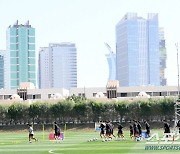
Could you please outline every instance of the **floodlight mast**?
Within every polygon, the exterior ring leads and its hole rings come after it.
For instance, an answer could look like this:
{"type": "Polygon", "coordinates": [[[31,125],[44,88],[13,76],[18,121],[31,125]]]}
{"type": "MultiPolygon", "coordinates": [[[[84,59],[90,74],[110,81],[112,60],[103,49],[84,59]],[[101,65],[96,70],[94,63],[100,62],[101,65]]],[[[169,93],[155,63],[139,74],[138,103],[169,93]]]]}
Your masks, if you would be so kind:
{"type": "Polygon", "coordinates": [[[176,48],[177,52],[177,65],[178,79],[178,97],[176,101],[175,102],[175,106],[174,104],[175,110],[175,120],[174,123],[175,121],[174,126],[176,131],[178,132],[177,129],[177,123],[180,116],[180,94],[179,79],[179,62],[178,47],[178,43],[175,43],[176,48]]]}
{"type": "Polygon", "coordinates": [[[176,48],[177,52],[177,64],[178,78],[178,100],[180,98],[179,95],[180,90],[179,87],[179,62],[178,49],[178,43],[175,43],[176,48]]]}

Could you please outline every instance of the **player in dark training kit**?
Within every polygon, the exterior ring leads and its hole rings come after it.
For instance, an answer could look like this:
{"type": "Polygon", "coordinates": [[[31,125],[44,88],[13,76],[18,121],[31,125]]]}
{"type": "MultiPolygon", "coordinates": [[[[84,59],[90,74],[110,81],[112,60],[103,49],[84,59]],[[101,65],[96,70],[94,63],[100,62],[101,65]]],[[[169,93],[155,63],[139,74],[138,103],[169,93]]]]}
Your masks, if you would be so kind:
{"type": "Polygon", "coordinates": [[[146,137],[150,137],[150,127],[149,123],[145,120],[144,123],[145,123],[146,131],[146,137]]]}
{"type": "Polygon", "coordinates": [[[131,120],[129,123],[130,127],[129,125],[130,133],[130,137],[133,138],[134,131],[133,130],[133,123],[132,125],[131,120]]]}
{"type": "Polygon", "coordinates": [[[60,141],[60,129],[55,120],[54,122],[54,127],[55,133],[54,134],[54,138],[57,142],[60,141]]]}
{"type": "Polygon", "coordinates": [[[120,138],[121,136],[124,141],[125,139],[125,138],[123,134],[123,129],[122,131],[123,127],[120,123],[118,126],[118,135],[117,133],[118,137],[117,140],[121,139],[120,138]]]}
{"type": "Polygon", "coordinates": [[[106,124],[105,123],[101,121],[100,127],[99,128],[101,129],[100,133],[100,137],[103,138],[104,137],[105,139],[105,130],[106,124]]]}

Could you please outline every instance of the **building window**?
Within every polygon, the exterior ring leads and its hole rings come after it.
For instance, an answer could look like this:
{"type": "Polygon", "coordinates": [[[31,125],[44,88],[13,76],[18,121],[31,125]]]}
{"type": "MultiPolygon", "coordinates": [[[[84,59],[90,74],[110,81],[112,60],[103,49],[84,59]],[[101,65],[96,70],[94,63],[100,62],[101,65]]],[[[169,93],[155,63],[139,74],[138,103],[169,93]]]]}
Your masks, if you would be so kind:
{"type": "Polygon", "coordinates": [[[34,96],[33,94],[33,99],[41,99],[41,94],[35,94],[34,96]]]}
{"type": "Polygon", "coordinates": [[[51,94],[48,94],[48,98],[51,98],[51,94]]]}
{"type": "Polygon", "coordinates": [[[127,97],[127,93],[121,93],[121,97],[127,97]]]}
{"type": "Polygon", "coordinates": [[[4,95],[4,99],[9,99],[11,96],[12,95],[4,95]]]}
{"type": "Polygon", "coordinates": [[[27,94],[27,99],[32,99],[33,97],[33,95],[29,94],[28,96],[27,94]]]}
{"type": "Polygon", "coordinates": [[[93,93],[93,97],[96,97],[96,94],[98,93],[93,93]]]}

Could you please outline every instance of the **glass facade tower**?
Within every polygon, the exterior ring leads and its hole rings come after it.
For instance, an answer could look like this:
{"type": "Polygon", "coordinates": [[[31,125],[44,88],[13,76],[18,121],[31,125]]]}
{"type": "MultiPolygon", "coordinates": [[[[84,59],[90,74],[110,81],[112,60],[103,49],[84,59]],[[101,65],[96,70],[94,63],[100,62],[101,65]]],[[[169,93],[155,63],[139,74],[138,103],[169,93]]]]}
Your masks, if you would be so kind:
{"type": "Polygon", "coordinates": [[[10,58],[10,87],[11,89],[15,89],[19,87],[21,82],[30,82],[34,84],[36,87],[36,65],[35,46],[35,28],[32,28],[30,24],[29,26],[29,21],[24,25],[20,24],[19,26],[18,21],[12,26],[9,26],[7,30],[7,45],[10,58]]]}
{"type": "Polygon", "coordinates": [[[49,47],[42,47],[41,49],[40,47],[39,56],[39,74],[38,72],[39,76],[39,88],[51,88],[50,83],[50,71],[49,66],[50,68],[49,59],[50,61],[49,52],[49,47]]]}
{"type": "Polygon", "coordinates": [[[166,44],[164,36],[164,30],[161,26],[161,28],[159,28],[159,42],[160,58],[160,85],[165,86],[163,85],[167,85],[167,79],[165,77],[166,61],[167,57],[166,48],[166,44]]]}
{"type": "Polygon", "coordinates": [[[137,16],[137,13],[127,13],[122,19],[116,26],[116,78],[119,82],[120,86],[130,86],[153,85],[160,85],[159,60],[159,45],[158,14],[148,14],[148,20],[137,16]]]}
{"type": "Polygon", "coordinates": [[[75,44],[67,42],[63,43],[50,43],[48,47],[41,48],[39,54],[39,87],[42,88],[64,88],[68,89],[73,87],[77,87],[77,57],[76,48],[75,44]]]}
{"type": "Polygon", "coordinates": [[[0,50],[0,90],[1,88],[5,89],[9,89],[9,63],[8,52],[5,50],[0,50]]]}
{"type": "Polygon", "coordinates": [[[0,54],[0,89],[4,88],[4,56],[0,54]]]}

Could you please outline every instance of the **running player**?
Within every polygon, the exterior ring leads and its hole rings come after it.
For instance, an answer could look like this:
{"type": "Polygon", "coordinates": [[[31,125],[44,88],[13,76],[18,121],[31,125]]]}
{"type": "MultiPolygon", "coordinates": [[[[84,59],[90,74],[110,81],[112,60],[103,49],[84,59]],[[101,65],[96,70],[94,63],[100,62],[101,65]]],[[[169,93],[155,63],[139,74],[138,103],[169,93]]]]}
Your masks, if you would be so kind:
{"type": "Polygon", "coordinates": [[[138,132],[140,137],[141,137],[142,132],[142,128],[139,120],[137,123],[138,132]]]}
{"type": "Polygon", "coordinates": [[[110,122],[107,121],[106,124],[106,137],[107,141],[109,138],[112,139],[111,135],[110,122]]]}
{"type": "MultiPolygon", "coordinates": [[[[170,133],[170,125],[165,119],[164,122],[164,133],[170,133]]],[[[167,138],[169,135],[166,135],[167,138]]]]}
{"type": "Polygon", "coordinates": [[[31,139],[36,140],[34,141],[38,141],[34,136],[33,128],[31,124],[28,124],[29,128],[29,143],[31,143],[31,139]]]}
{"type": "Polygon", "coordinates": [[[54,123],[54,131],[55,129],[54,139],[58,142],[60,139],[60,129],[55,120],[54,123]]]}
{"type": "Polygon", "coordinates": [[[117,133],[118,137],[118,141],[120,138],[121,136],[124,141],[125,139],[125,138],[123,134],[123,129],[122,131],[123,127],[119,122],[118,127],[118,135],[117,133]]]}
{"type": "Polygon", "coordinates": [[[110,136],[115,138],[117,137],[113,134],[114,130],[114,125],[113,124],[109,122],[110,124],[110,136]]]}
{"type": "Polygon", "coordinates": [[[130,131],[130,137],[133,138],[133,124],[131,123],[131,119],[129,123],[130,127],[129,125],[130,131]]]}
{"type": "Polygon", "coordinates": [[[144,123],[145,123],[146,131],[146,137],[150,137],[150,127],[149,123],[145,120],[144,123]]]}
{"type": "Polygon", "coordinates": [[[100,121],[101,123],[99,128],[101,129],[100,133],[100,137],[103,138],[104,137],[105,139],[105,134],[104,136],[105,133],[104,132],[106,125],[104,122],[100,121]]]}
{"type": "Polygon", "coordinates": [[[139,136],[138,126],[136,125],[138,125],[136,120],[132,120],[134,121],[133,127],[134,133],[134,139],[137,139],[135,138],[139,136]]]}

